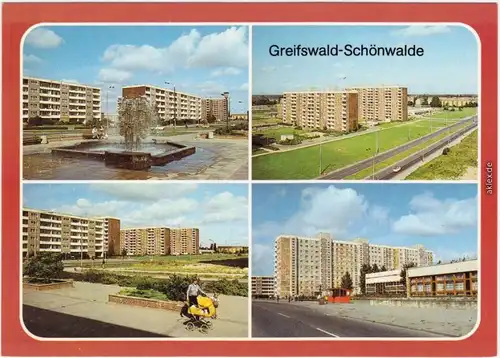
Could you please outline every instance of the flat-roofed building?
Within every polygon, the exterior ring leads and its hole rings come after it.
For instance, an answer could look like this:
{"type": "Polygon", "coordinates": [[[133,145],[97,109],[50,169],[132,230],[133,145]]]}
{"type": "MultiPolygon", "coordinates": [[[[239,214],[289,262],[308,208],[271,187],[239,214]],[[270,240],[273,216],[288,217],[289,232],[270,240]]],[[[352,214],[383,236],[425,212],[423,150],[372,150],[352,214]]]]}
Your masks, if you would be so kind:
{"type": "Polygon", "coordinates": [[[328,130],[340,132],[351,132],[357,130],[358,126],[358,92],[345,90],[346,91],[319,91],[297,92],[284,92],[282,99],[282,122],[301,127],[307,130],[328,130]]]}
{"type": "Polygon", "coordinates": [[[273,276],[252,276],[251,281],[252,279],[252,297],[259,298],[271,298],[275,296],[275,282],[273,276]]]}
{"type": "Polygon", "coordinates": [[[202,97],[195,95],[172,90],[174,89],[157,87],[150,85],[135,85],[122,87],[122,98],[129,98],[146,97],[150,102],[152,106],[155,110],[158,116],[159,121],[163,123],[170,123],[183,124],[184,122],[193,123],[199,123],[202,118],[202,97]]]}
{"type": "Polygon", "coordinates": [[[376,87],[371,86],[367,87],[354,87],[349,89],[358,93],[358,114],[360,122],[373,122],[406,121],[408,118],[408,92],[406,87],[396,86],[382,86],[376,87]]]}
{"type": "Polygon", "coordinates": [[[406,290],[404,282],[404,278],[401,277],[401,270],[392,270],[386,271],[373,273],[369,273],[365,275],[365,291],[367,295],[394,296],[406,296],[406,290]]]}
{"type": "Polygon", "coordinates": [[[120,225],[119,220],[112,218],[96,218],[72,215],[42,210],[23,208],[22,213],[22,232],[21,236],[23,257],[31,256],[35,255],[39,252],[55,252],[63,254],[67,258],[73,257],[78,258],[82,257],[87,258],[100,258],[105,257],[106,250],[108,246],[109,236],[115,234],[116,227],[120,225]]]}
{"type": "Polygon", "coordinates": [[[48,79],[43,79],[31,77],[23,77],[22,82],[22,118],[23,122],[39,117],[45,119],[75,124],[87,122],[101,119],[101,88],[81,84],[48,79]]]}
{"type": "Polygon", "coordinates": [[[228,108],[228,100],[225,98],[203,98],[202,101],[202,112],[201,116],[203,121],[211,121],[210,118],[211,116],[216,122],[227,121],[229,113],[228,108]]]}
{"type": "Polygon", "coordinates": [[[426,266],[433,264],[433,253],[420,244],[413,247],[396,247],[384,245],[370,244],[368,240],[360,238],[351,241],[333,240],[329,234],[322,233],[315,237],[299,237],[286,235],[278,237],[275,242],[275,271],[276,293],[281,296],[312,295],[319,291],[320,287],[324,290],[341,287],[343,277],[348,273],[353,283],[353,294],[361,294],[361,270],[364,264],[384,270],[400,270],[407,265],[426,266]]]}
{"type": "Polygon", "coordinates": [[[431,297],[454,296],[477,296],[478,288],[478,278],[479,264],[478,260],[471,260],[453,263],[441,264],[424,267],[415,267],[407,269],[407,293],[408,297],[431,297]]]}
{"type": "Polygon", "coordinates": [[[150,255],[155,256],[164,255],[199,254],[199,229],[195,228],[179,228],[157,227],[149,227],[145,228],[131,228],[120,230],[120,245],[118,252],[122,253],[125,248],[127,255],[136,256],[141,256],[150,255]]]}

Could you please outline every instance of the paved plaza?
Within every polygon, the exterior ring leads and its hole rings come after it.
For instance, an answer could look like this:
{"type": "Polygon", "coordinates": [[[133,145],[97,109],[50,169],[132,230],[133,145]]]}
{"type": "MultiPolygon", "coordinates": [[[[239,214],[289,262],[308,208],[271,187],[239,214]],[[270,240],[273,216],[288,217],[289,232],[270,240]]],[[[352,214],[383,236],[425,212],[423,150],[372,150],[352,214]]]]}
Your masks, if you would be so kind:
{"type": "MultiPolygon", "coordinates": [[[[168,137],[152,137],[152,139],[174,141],[189,146],[196,146],[196,153],[179,161],[170,163],[163,167],[153,167],[147,171],[139,171],[106,167],[102,161],[76,158],[64,158],[52,155],[51,150],[58,147],[76,144],[83,141],[63,141],[40,145],[24,146],[23,151],[23,178],[30,180],[173,180],[248,180],[248,159],[249,147],[247,138],[238,139],[228,138],[200,139],[194,133],[168,137]]],[[[119,138],[111,138],[111,140],[119,140],[119,138]]]]}
{"type": "Polygon", "coordinates": [[[186,318],[180,317],[179,313],[166,310],[138,307],[112,303],[108,303],[108,295],[118,293],[122,287],[114,285],[107,285],[75,282],[74,288],[69,288],[47,291],[23,290],[23,319],[28,330],[37,336],[46,337],[120,337],[178,337],[201,338],[246,338],[248,334],[248,297],[220,296],[220,304],[217,312],[218,318],[212,321],[213,329],[206,334],[195,331],[187,331],[184,325],[186,318]]]}

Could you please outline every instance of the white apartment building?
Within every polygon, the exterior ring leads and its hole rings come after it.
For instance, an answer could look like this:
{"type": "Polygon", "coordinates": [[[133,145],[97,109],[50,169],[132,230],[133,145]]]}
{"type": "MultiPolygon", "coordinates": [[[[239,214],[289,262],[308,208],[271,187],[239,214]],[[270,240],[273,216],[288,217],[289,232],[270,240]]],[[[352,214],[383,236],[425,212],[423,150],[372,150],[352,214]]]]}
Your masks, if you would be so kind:
{"type": "Polygon", "coordinates": [[[382,86],[376,87],[371,86],[367,87],[359,87],[349,88],[349,90],[358,92],[358,113],[360,122],[377,122],[406,121],[408,118],[408,92],[406,87],[396,86],[382,86]]]}
{"type": "Polygon", "coordinates": [[[23,77],[22,92],[22,120],[24,122],[37,117],[74,124],[101,118],[101,89],[97,87],[59,81],[29,77],[23,77]]]}
{"type": "Polygon", "coordinates": [[[264,297],[271,298],[275,296],[275,282],[273,276],[252,276],[251,281],[252,279],[252,297],[264,297]]]}
{"type": "Polygon", "coordinates": [[[349,132],[357,130],[358,122],[358,94],[354,91],[345,90],[343,91],[319,91],[297,92],[285,92],[281,100],[282,106],[282,118],[283,122],[297,126],[310,130],[330,130],[340,132],[349,132]]]}
{"type": "Polygon", "coordinates": [[[287,297],[300,295],[313,296],[320,290],[329,288],[330,283],[331,271],[329,264],[331,261],[331,239],[321,234],[315,238],[291,236],[284,235],[277,238],[275,242],[275,268],[274,273],[276,289],[276,294],[281,297],[287,297]]]}
{"type": "Polygon", "coordinates": [[[144,96],[150,100],[151,104],[157,111],[160,122],[176,123],[178,125],[184,124],[185,121],[193,123],[199,123],[202,118],[202,98],[199,96],[185,93],[166,88],[162,88],[149,85],[135,85],[131,86],[124,86],[122,89],[122,98],[134,98],[144,96]]]}
{"type": "Polygon", "coordinates": [[[275,246],[275,275],[277,294],[282,296],[293,295],[312,295],[321,288],[325,289],[341,287],[342,278],[348,272],[353,282],[353,290],[355,294],[360,293],[361,289],[361,280],[360,273],[363,265],[367,264],[372,266],[376,264],[380,268],[385,267],[386,270],[401,270],[406,264],[413,263],[417,266],[428,266],[433,264],[433,253],[421,245],[417,245],[413,247],[394,247],[382,245],[371,244],[365,239],[357,239],[350,241],[332,240],[329,234],[322,233],[315,238],[311,238],[288,236],[281,236],[276,239],[275,246]]]}
{"type": "Polygon", "coordinates": [[[35,255],[39,252],[56,252],[65,254],[69,257],[81,257],[79,256],[99,258],[103,257],[108,245],[108,237],[106,233],[105,226],[106,219],[102,218],[90,218],[52,212],[48,211],[23,208],[22,215],[22,253],[23,257],[35,255]]]}

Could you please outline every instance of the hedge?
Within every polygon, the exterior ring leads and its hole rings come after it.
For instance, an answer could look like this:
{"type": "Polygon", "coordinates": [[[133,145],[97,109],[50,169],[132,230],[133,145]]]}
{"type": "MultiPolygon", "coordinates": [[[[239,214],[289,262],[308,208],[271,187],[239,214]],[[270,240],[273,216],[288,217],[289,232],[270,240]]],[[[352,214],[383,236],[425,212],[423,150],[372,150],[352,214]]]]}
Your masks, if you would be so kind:
{"type": "MultiPolygon", "coordinates": [[[[70,278],[76,281],[114,285],[118,285],[122,287],[134,287],[138,290],[144,291],[153,290],[163,294],[172,300],[181,301],[185,300],[185,294],[189,284],[193,282],[196,276],[185,276],[173,275],[166,279],[155,278],[150,276],[128,275],[124,275],[94,270],[87,270],[82,273],[76,272],[63,272],[64,278],[70,278]]],[[[248,285],[237,280],[232,280],[222,279],[215,281],[206,281],[201,284],[203,290],[207,292],[227,295],[248,297],[248,285]]]]}

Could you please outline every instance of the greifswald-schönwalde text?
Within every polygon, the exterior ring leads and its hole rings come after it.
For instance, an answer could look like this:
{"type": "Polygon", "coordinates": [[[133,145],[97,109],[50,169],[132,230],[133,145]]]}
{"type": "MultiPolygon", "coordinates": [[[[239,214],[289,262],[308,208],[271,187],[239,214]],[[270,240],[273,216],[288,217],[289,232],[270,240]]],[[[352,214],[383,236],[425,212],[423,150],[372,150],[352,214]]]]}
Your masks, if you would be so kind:
{"type": "Polygon", "coordinates": [[[312,46],[305,46],[300,44],[284,47],[274,44],[269,47],[269,55],[275,57],[316,57],[314,56],[329,57],[343,56],[350,57],[420,57],[424,56],[424,48],[414,45],[388,46],[378,46],[374,44],[366,45],[356,45],[348,44],[342,45],[334,44],[336,45],[312,46]]]}

